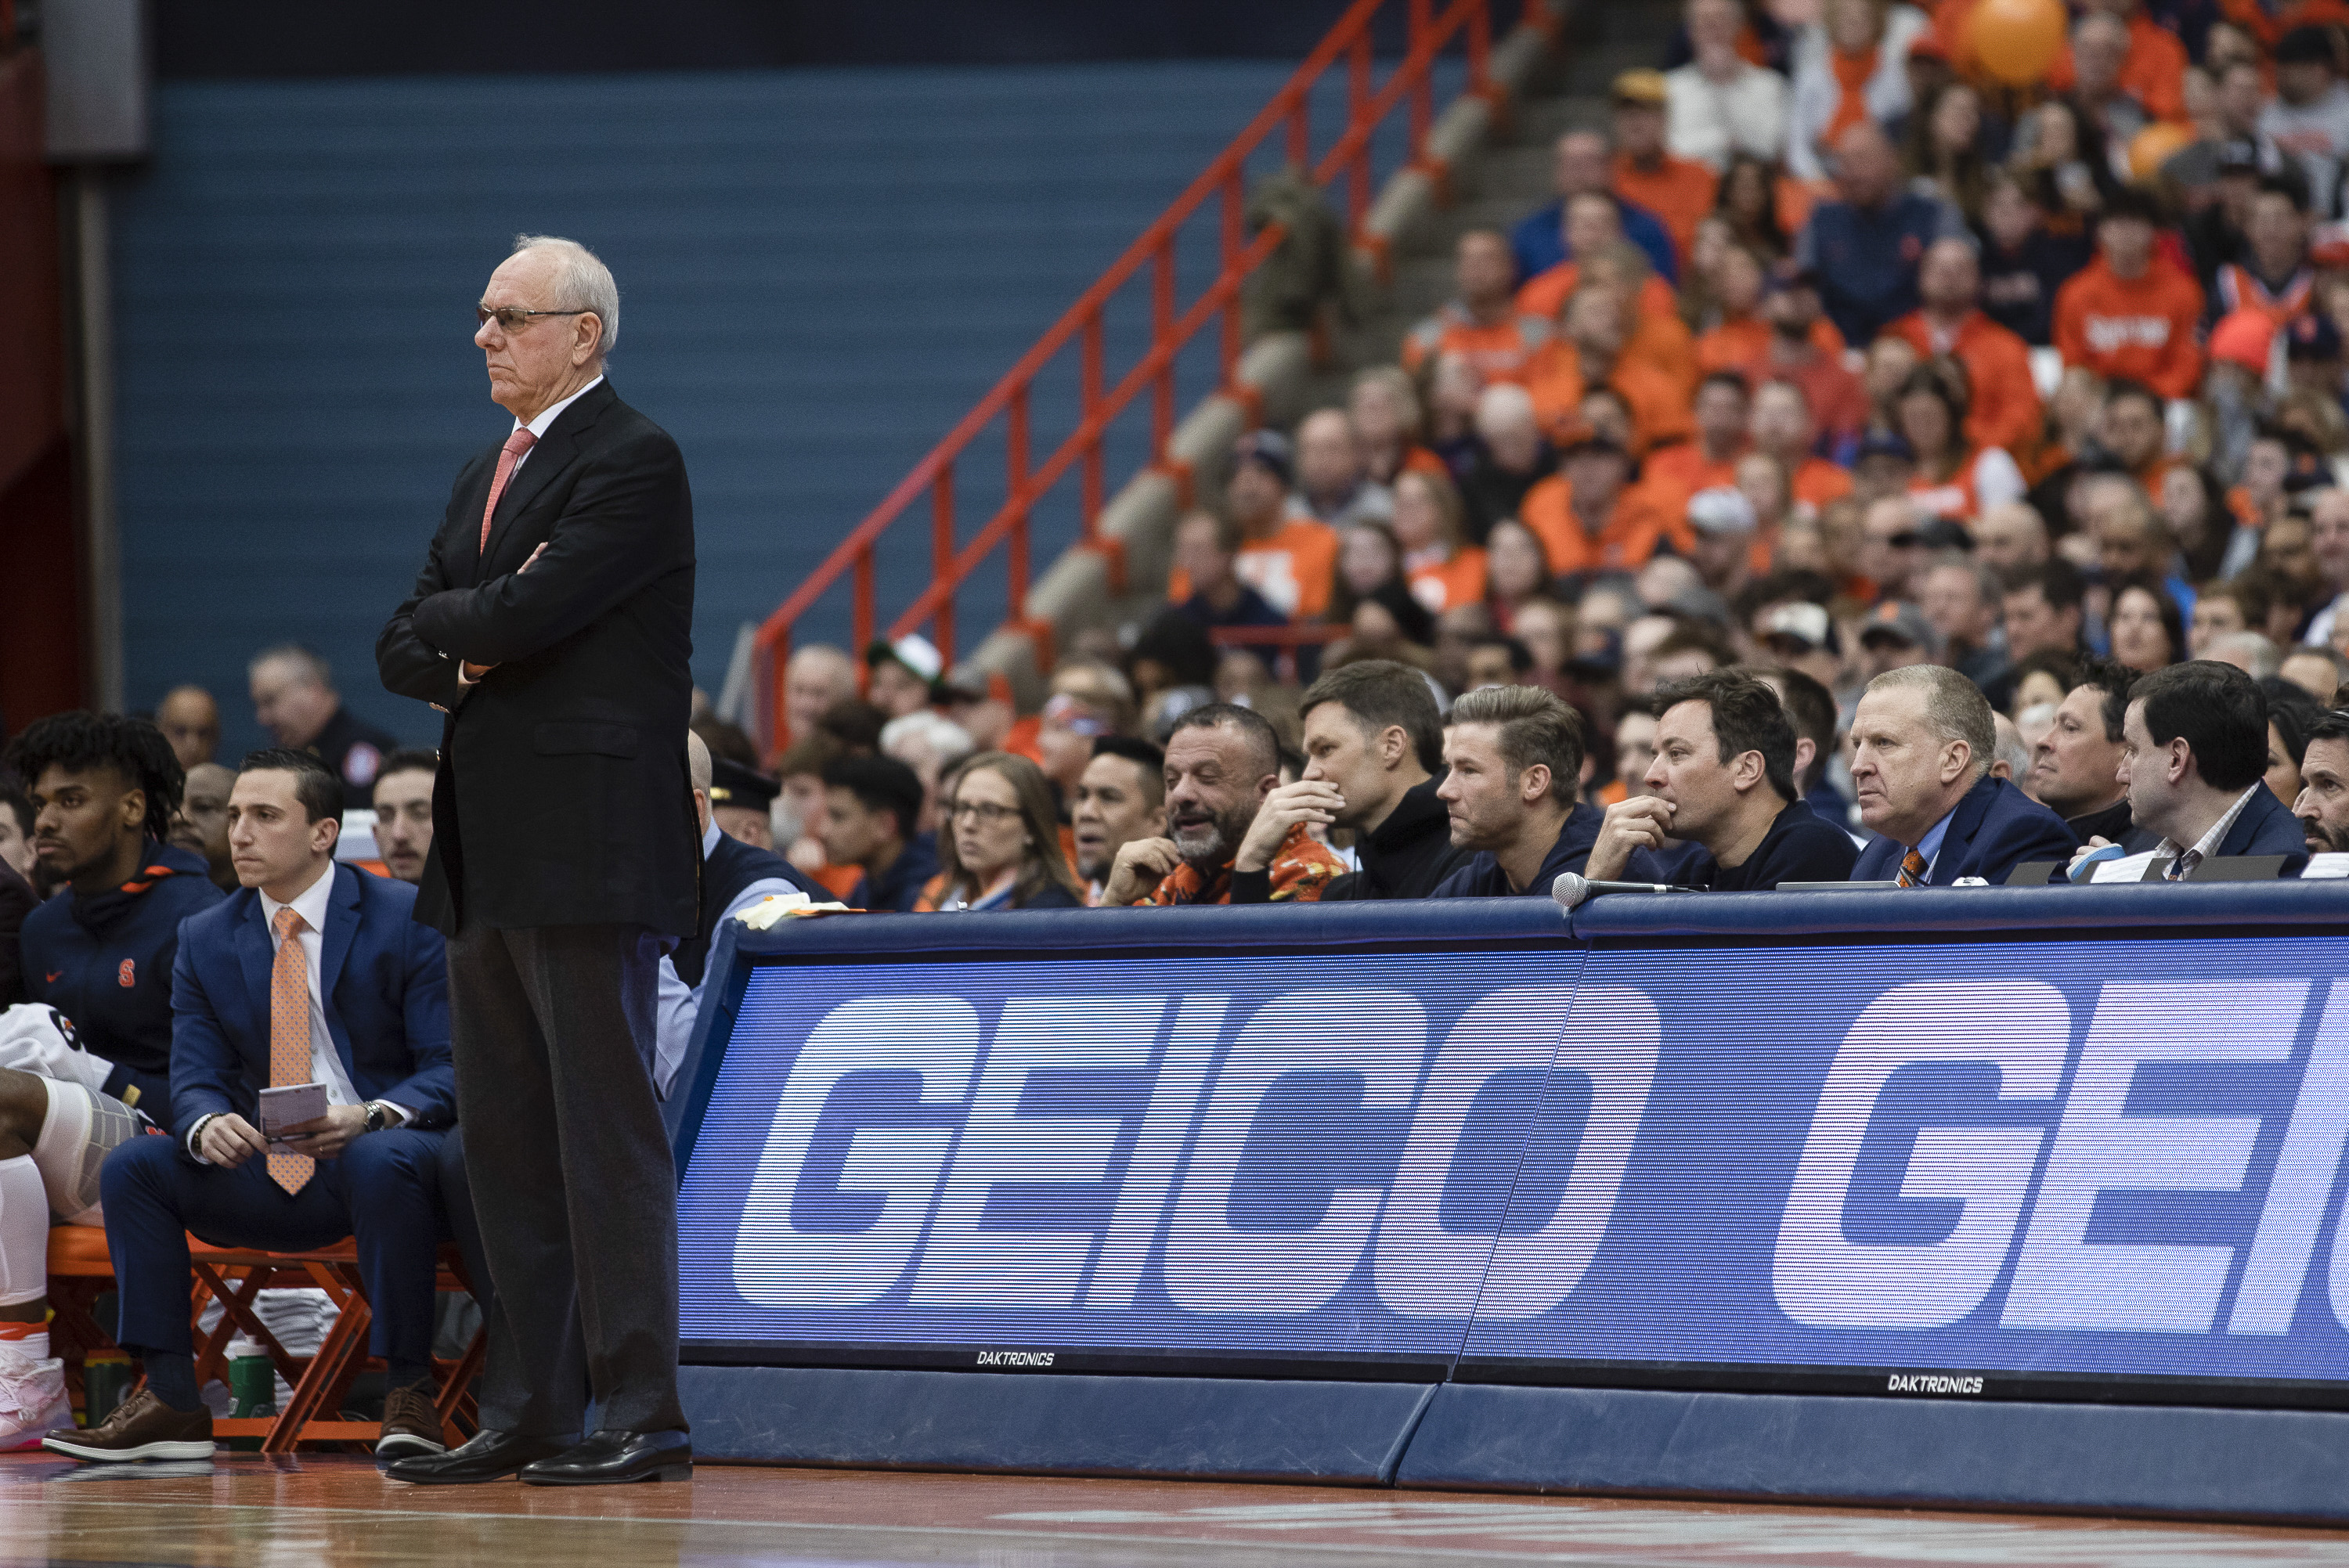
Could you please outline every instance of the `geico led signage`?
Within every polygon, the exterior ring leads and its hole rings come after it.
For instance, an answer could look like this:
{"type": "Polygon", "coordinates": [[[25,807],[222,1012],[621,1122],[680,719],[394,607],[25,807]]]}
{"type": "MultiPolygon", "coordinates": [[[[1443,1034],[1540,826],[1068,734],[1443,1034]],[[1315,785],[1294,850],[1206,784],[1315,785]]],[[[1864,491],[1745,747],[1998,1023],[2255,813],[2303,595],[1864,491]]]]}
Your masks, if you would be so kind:
{"type": "Polygon", "coordinates": [[[766,966],[754,971],[683,1190],[686,1335],[728,1345],[971,1346],[970,1365],[1064,1368],[1085,1351],[1468,1359],[1484,1367],[1578,1362],[1896,1369],[1911,1392],[1981,1392],[1981,1372],[2322,1380],[2349,1377],[2349,1254],[2332,1244],[2349,1101],[2349,942],[2269,940],[2060,944],[1460,954],[766,966]]]}

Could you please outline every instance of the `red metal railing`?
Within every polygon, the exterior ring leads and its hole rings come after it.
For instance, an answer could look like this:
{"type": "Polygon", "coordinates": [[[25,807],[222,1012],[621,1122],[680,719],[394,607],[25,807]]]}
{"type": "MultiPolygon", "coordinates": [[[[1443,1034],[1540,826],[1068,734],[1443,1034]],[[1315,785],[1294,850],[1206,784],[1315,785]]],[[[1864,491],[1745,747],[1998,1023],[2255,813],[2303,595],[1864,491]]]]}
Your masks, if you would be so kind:
{"type": "MultiPolygon", "coordinates": [[[[1097,532],[1104,500],[1103,441],[1111,428],[1147,389],[1153,462],[1187,479],[1166,457],[1175,421],[1176,355],[1210,322],[1217,323],[1221,386],[1254,407],[1234,377],[1243,350],[1239,294],[1245,279],[1280,242],[1277,223],[1248,239],[1245,227],[1247,160],[1279,134],[1287,160],[1325,189],[1342,175],[1348,225],[1358,243],[1382,250],[1362,228],[1371,202],[1371,137],[1399,105],[1406,105],[1413,164],[1443,173],[1424,150],[1433,118],[1433,66],[1456,37],[1464,43],[1469,96],[1495,97],[1488,74],[1493,0],[1454,0],[1439,14],[1434,0],[1399,0],[1407,12],[1407,53],[1374,89],[1372,27],[1395,0],[1357,0],[1267,107],[763,624],[757,634],[758,715],[771,747],[787,739],[783,676],[795,624],[845,576],[850,578],[852,646],[860,652],[874,636],[874,550],[883,534],[928,492],[933,581],[887,628],[892,639],[926,628],[950,665],[955,657],[955,592],[1001,547],[1009,581],[1009,623],[1050,644],[1050,628],[1029,620],[1030,521],[1039,500],[1074,468],[1079,475],[1080,547],[1105,554],[1114,581],[1123,582],[1118,542],[1097,532]],[[968,541],[957,543],[955,485],[957,461],[1001,416],[1005,440],[1005,500],[968,541]],[[1079,423],[1042,463],[1031,466],[1030,408],[1032,386],[1073,339],[1079,348],[1079,423]],[[1114,386],[1104,386],[1104,314],[1112,298],[1146,268],[1149,272],[1150,346],[1114,386]],[[1185,224],[1212,201],[1219,201],[1219,270],[1189,307],[1176,313],[1175,244],[1185,224]],[[1342,60],[1346,73],[1346,122],[1336,141],[1315,161],[1311,150],[1310,97],[1317,83],[1342,60]]],[[[1547,14],[1538,0],[1526,0],[1529,19],[1547,14]]]]}

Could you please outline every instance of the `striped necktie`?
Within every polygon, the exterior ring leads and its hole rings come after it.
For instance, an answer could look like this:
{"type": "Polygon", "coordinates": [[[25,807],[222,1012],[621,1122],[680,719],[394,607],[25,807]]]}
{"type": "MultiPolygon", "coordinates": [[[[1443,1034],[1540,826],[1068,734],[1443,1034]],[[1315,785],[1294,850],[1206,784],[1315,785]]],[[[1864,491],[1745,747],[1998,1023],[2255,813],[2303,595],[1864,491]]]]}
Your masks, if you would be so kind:
{"type": "Polygon", "coordinates": [[[1919,849],[1911,848],[1903,858],[1899,871],[1898,882],[1900,887],[1916,887],[1924,885],[1929,863],[1919,849]]]}
{"type": "MultiPolygon", "coordinates": [[[[295,909],[281,907],[274,919],[278,944],[271,980],[270,1087],[279,1088],[312,1082],[312,1045],[307,961],[298,936],[305,923],[295,909]]],[[[299,1193],[314,1174],[316,1161],[308,1156],[271,1148],[266,1157],[268,1174],[290,1195],[299,1193]]]]}
{"type": "Polygon", "coordinates": [[[515,428],[503,444],[483,511],[478,549],[485,553],[494,511],[520,459],[535,443],[536,438],[525,425],[515,428]]]}

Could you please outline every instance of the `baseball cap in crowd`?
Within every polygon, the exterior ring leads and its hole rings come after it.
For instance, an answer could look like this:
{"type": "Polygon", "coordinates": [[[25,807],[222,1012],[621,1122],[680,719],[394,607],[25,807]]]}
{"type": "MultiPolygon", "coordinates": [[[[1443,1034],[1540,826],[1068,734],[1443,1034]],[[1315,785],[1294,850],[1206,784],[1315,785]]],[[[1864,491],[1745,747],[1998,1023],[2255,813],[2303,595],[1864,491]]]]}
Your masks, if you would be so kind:
{"type": "Polygon", "coordinates": [[[1286,486],[1293,483],[1294,465],[1294,449],[1288,438],[1274,429],[1257,429],[1240,436],[1235,444],[1234,458],[1236,464],[1254,462],[1267,469],[1286,486]]]}
{"type": "Polygon", "coordinates": [[[1759,525],[1750,500],[1734,487],[1722,486],[1701,490],[1690,499],[1687,507],[1687,521],[1698,531],[1713,537],[1751,532],[1759,525]]]}
{"type": "Polygon", "coordinates": [[[1788,259],[1768,269],[1764,273],[1764,293],[1768,294],[1797,289],[1817,290],[1820,283],[1820,275],[1815,267],[1802,266],[1788,259]]]}
{"type": "Polygon", "coordinates": [[[1934,516],[1924,520],[1903,534],[1894,536],[1892,542],[1897,545],[1920,547],[1937,552],[1954,550],[1971,552],[1974,547],[1974,542],[1963,525],[1947,517],[1934,516]]]}
{"type": "Polygon", "coordinates": [[[1840,639],[1831,615],[1824,606],[1807,601],[1782,604],[1772,612],[1763,628],[1762,640],[1768,644],[1795,643],[1805,652],[1822,650],[1841,655],[1840,639]]]}
{"type": "Polygon", "coordinates": [[[1612,92],[1616,104],[1632,104],[1661,108],[1666,103],[1668,95],[1666,80],[1662,73],[1651,68],[1637,68],[1620,72],[1614,79],[1612,92]]]}
{"type": "Polygon", "coordinates": [[[2134,220],[2158,228],[2162,221],[2161,208],[2157,197],[2136,186],[2122,186],[2106,199],[2095,222],[2101,222],[2134,220]]]}
{"type": "Polygon", "coordinates": [[[1943,640],[1916,604],[1904,601],[1886,601],[1878,603],[1867,616],[1858,634],[1862,645],[1874,646],[1890,644],[1918,648],[1938,656],[1941,650],[1943,640]]]}
{"type": "Polygon", "coordinates": [[[1912,466],[1917,460],[1913,448],[1904,436],[1890,431],[1871,431],[1861,439],[1853,459],[1854,468],[1871,458],[1889,458],[1912,466]]]}
{"type": "Polygon", "coordinates": [[[1603,433],[1586,425],[1568,432],[1557,455],[1561,462],[1581,456],[1595,455],[1609,455],[1628,459],[1630,454],[1623,447],[1603,433]]]}
{"type": "Polygon", "coordinates": [[[1041,720],[1087,738],[1097,738],[1115,733],[1115,726],[1111,720],[1102,717],[1080,696],[1066,692],[1053,695],[1041,708],[1041,720]]]}
{"type": "Polygon", "coordinates": [[[868,646],[864,657],[868,669],[890,660],[899,664],[926,683],[935,683],[943,672],[943,658],[936,645],[917,634],[910,634],[892,641],[876,641],[868,646]]]}
{"type": "Polygon", "coordinates": [[[2338,61],[2330,28],[2319,26],[2295,26],[2284,33],[2276,45],[2272,61],[2278,66],[2318,63],[2337,67],[2338,61]]]}
{"type": "Polygon", "coordinates": [[[738,807],[765,811],[781,791],[778,781],[732,758],[716,756],[712,760],[712,782],[707,793],[712,805],[738,807]]]}
{"type": "Polygon", "coordinates": [[[2329,317],[2320,315],[2302,315],[2292,319],[2285,327],[2288,359],[2294,361],[2317,362],[2339,359],[2343,355],[2343,341],[2340,332],[2329,317]]]}
{"type": "Polygon", "coordinates": [[[2248,138],[2230,138],[2219,143],[2215,162],[2216,171],[2220,177],[2248,175],[2255,177],[2263,172],[2263,164],[2257,142],[2248,138]]]}
{"type": "Polygon", "coordinates": [[[2233,365],[2261,377],[2267,373],[2275,329],[2273,320],[2265,311],[2243,307],[2224,316],[2213,330],[2209,342],[2209,353],[2213,361],[2233,365]]]}

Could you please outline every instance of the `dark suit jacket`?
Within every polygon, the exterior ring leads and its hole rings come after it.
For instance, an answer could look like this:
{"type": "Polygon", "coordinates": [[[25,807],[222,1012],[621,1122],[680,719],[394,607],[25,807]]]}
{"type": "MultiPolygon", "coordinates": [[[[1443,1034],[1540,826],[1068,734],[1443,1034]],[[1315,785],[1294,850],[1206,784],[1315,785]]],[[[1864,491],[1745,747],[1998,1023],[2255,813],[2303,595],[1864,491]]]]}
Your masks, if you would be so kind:
{"type": "Polygon", "coordinates": [[[671,438],[617,397],[607,380],[582,396],[554,420],[502,496],[484,556],[478,531],[500,449],[487,449],[461,470],[414,590],[382,632],[376,652],[386,687],[447,711],[433,799],[434,839],[417,903],[418,917],[453,936],[461,915],[503,929],[590,923],[634,924],[683,938],[698,930],[698,838],[686,762],[694,552],[689,492],[681,455],[671,438]],[[460,660],[496,665],[477,686],[460,688],[460,660]],[[549,548],[526,574],[519,571],[540,543],[549,548]]]}
{"type": "MultiPolygon", "coordinates": [[[[345,1071],[362,1098],[388,1099],[409,1110],[419,1129],[448,1126],[456,1117],[443,941],[412,918],[418,893],[409,884],[337,865],[321,944],[319,985],[324,1017],[345,1071]]],[[[275,948],[257,891],[244,888],[181,924],[172,979],[171,1119],[177,1135],[204,1114],[232,1112],[256,1120],[259,1089],[269,1082],[271,990],[275,948]]]]}
{"type": "MultiPolygon", "coordinates": [[[[1978,877],[1999,886],[2017,864],[2033,860],[2067,861],[2078,843],[2062,819],[2002,779],[1987,775],[1974,784],[1955,809],[1928,878],[1928,885],[1946,888],[1962,877],[1978,877]]],[[[1854,882],[1895,880],[1907,848],[1888,838],[1879,838],[1863,849],[1850,876],[1854,882]]]]}
{"type": "Polygon", "coordinates": [[[2309,859],[2304,830],[2289,807],[2262,784],[2217,847],[2218,857],[2282,855],[2286,858],[2281,875],[2297,876],[2309,859]]]}

